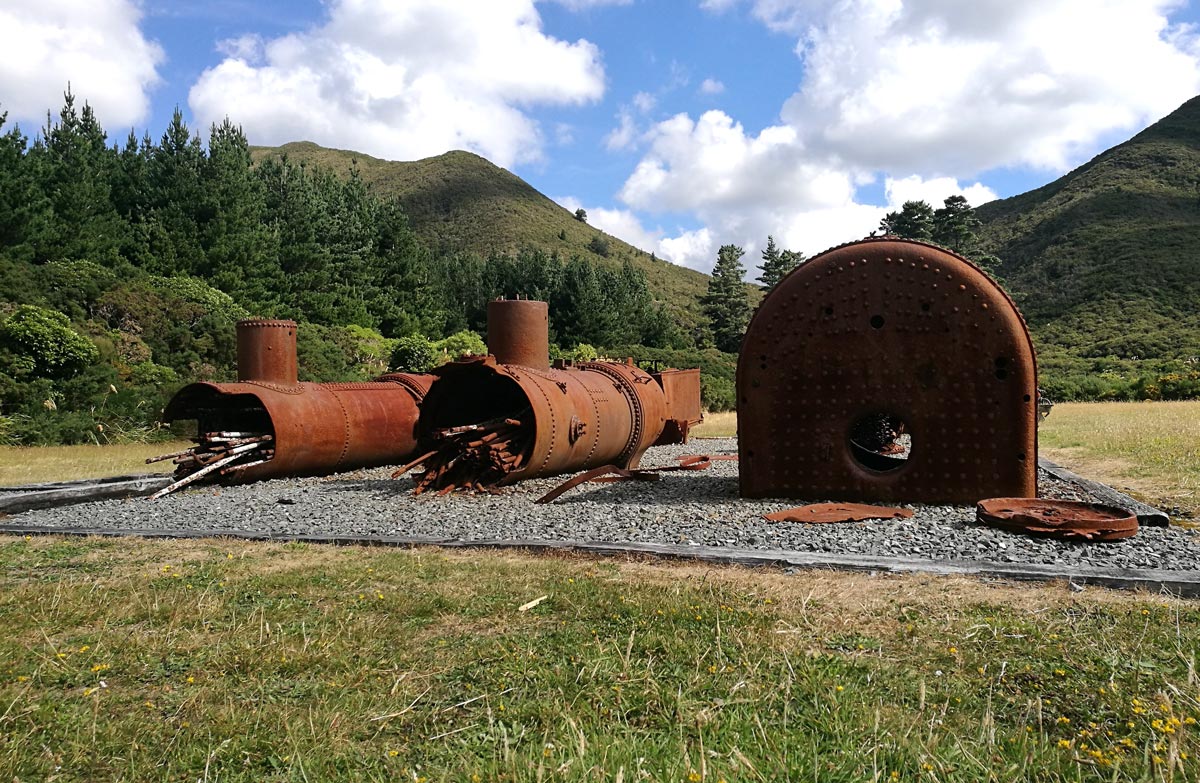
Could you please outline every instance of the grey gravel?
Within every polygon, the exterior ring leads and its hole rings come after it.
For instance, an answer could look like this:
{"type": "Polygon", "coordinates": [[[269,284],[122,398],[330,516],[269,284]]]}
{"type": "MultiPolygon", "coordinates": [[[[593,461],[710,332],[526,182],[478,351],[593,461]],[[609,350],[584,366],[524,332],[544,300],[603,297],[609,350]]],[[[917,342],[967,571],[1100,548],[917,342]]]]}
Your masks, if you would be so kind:
{"type": "MultiPolygon", "coordinates": [[[[917,513],[910,519],[822,525],[770,523],[761,515],[800,504],[794,501],[743,500],[737,494],[737,461],[717,461],[706,471],[663,473],[660,481],[583,485],[546,506],[532,502],[561,483],[565,477],[529,480],[496,495],[411,496],[412,478],[390,479],[391,468],[364,470],[320,478],[284,479],[232,487],[203,486],[150,502],[144,498],[101,502],[22,514],[10,521],[32,526],[125,529],[169,529],[264,532],[295,535],[378,535],[438,539],[557,540],[664,543],[747,549],[848,553],[885,557],[1123,568],[1194,570],[1200,562],[1198,532],[1189,529],[1144,527],[1131,539],[1111,543],[1075,544],[993,530],[976,524],[973,506],[906,504],[917,513]]],[[[736,453],[735,439],[706,439],[683,445],[653,448],[644,456],[643,466],[671,465],[680,455],[736,453]]],[[[1090,500],[1085,491],[1043,473],[1038,476],[1041,496],[1090,500]]]]}

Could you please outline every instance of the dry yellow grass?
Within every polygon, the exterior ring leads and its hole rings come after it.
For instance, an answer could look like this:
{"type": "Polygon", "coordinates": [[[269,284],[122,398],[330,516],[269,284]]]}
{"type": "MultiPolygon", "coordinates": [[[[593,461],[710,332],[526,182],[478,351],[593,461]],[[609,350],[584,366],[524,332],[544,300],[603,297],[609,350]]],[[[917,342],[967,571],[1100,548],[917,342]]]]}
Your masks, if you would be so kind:
{"type": "Polygon", "coordinates": [[[737,412],[729,411],[727,412],[708,412],[704,414],[704,421],[690,432],[693,437],[734,437],[737,432],[737,412]]]}
{"type": "Polygon", "coordinates": [[[1128,491],[1149,501],[1194,517],[1200,514],[1200,401],[1134,402],[1070,403],[1056,405],[1040,429],[1040,450],[1042,455],[1079,473],[1128,491]]]}
{"type": "Polygon", "coordinates": [[[145,458],[180,450],[189,446],[188,442],[169,442],[165,443],[114,445],[89,445],[42,447],[0,447],[0,486],[10,486],[75,479],[94,478],[134,473],[169,472],[174,466],[169,462],[146,465],[145,458]]]}

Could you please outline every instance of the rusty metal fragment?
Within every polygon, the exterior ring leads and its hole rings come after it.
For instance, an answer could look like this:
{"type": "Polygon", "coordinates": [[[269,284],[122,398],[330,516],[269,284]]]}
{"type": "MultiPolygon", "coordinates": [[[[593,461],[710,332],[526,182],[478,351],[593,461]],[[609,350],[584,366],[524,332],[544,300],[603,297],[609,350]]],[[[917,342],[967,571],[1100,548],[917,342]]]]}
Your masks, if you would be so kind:
{"type": "Polygon", "coordinates": [[[675,471],[692,471],[708,469],[715,460],[736,460],[736,455],[685,455],[677,458],[679,465],[674,465],[627,470],[611,465],[603,466],[578,474],[535,501],[535,504],[543,504],[551,502],[572,489],[585,483],[608,483],[631,480],[652,481],[659,480],[661,473],[675,471]]]}
{"type": "Polygon", "coordinates": [[[1112,541],[1133,537],[1139,530],[1137,517],[1126,510],[1100,504],[1062,500],[1011,498],[993,498],[977,503],[977,520],[982,524],[1001,529],[1036,536],[1053,537],[1071,541],[1112,541]]]}
{"type": "Polygon", "coordinates": [[[876,506],[852,503],[818,503],[765,514],[764,519],[776,522],[793,522],[813,524],[849,522],[877,519],[910,518],[915,514],[911,509],[876,506]]]}
{"type": "Polygon", "coordinates": [[[433,376],[389,374],[369,383],[311,383],[298,381],[296,351],[296,325],[293,321],[249,320],[238,323],[238,383],[196,383],[185,387],[168,403],[163,416],[165,421],[196,419],[199,427],[195,447],[147,461],[175,460],[177,481],[158,495],[165,494],[201,479],[243,482],[285,476],[321,475],[343,470],[402,462],[415,452],[418,405],[432,383],[433,376]]]}
{"type": "Polygon", "coordinates": [[[1012,300],[985,273],[964,258],[930,244],[887,237],[856,242],[827,251],[802,264],[769,293],[751,321],[739,357],[737,381],[741,496],[920,502],[973,503],[988,496],[1036,496],[1036,361],[1027,329],[1012,300]]]}

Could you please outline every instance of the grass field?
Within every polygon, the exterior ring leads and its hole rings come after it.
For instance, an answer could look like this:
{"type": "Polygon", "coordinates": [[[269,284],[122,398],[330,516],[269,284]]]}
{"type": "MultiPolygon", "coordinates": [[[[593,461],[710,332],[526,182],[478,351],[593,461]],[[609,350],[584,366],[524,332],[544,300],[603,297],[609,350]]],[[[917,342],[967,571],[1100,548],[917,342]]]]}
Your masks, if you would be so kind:
{"type": "Polygon", "coordinates": [[[1040,450],[1043,456],[1069,467],[1082,475],[1104,481],[1183,517],[1200,518],[1200,401],[1179,402],[1077,403],[1056,405],[1041,427],[1040,450]]]}
{"type": "Polygon", "coordinates": [[[154,472],[168,472],[175,467],[170,461],[146,465],[146,458],[180,450],[192,444],[186,442],[163,442],[150,444],[57,446],[53,447],[0,447],[0,487],[74,479],[92,478],[128,474],[154,472]]]}
{"type": "Polygon", "coordinates": [[[560,780],[617,781],[1168,781],[1200,778],[1196,654],[1200,609],[1192,602],[1103,591],[1004,586],[961,579],[801,573],[492,553],[448,553],[217,541],[185,542],[0,538],[0,779],[76,781],[560,780]]]}

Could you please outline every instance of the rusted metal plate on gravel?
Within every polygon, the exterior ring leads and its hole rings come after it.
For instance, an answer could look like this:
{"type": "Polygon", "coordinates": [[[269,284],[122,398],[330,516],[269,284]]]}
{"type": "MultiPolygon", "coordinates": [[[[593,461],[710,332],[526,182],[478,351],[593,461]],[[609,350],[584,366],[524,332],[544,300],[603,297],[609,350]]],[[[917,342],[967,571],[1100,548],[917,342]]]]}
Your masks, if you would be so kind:
{"type": "Polygon", "coordinates": [[[909,509],[850,503],[818,503],[784,510],[764,515],[765,519],[776,522],[794,522],[815,524],[849,522],[876,519],[910,518],[915,514],[909,509]]]}
{"type": "Polygon", "coordinates": [[[1014,532],[1079,541],[1113,541],[1131,537],[1137,533],[1139,528],[1137,517],[1125,510],[1100,504],[1061,500],[1014,498],[994,498],[978,502],[977,507],[977,520],[982,524],[1014,532]]]}

